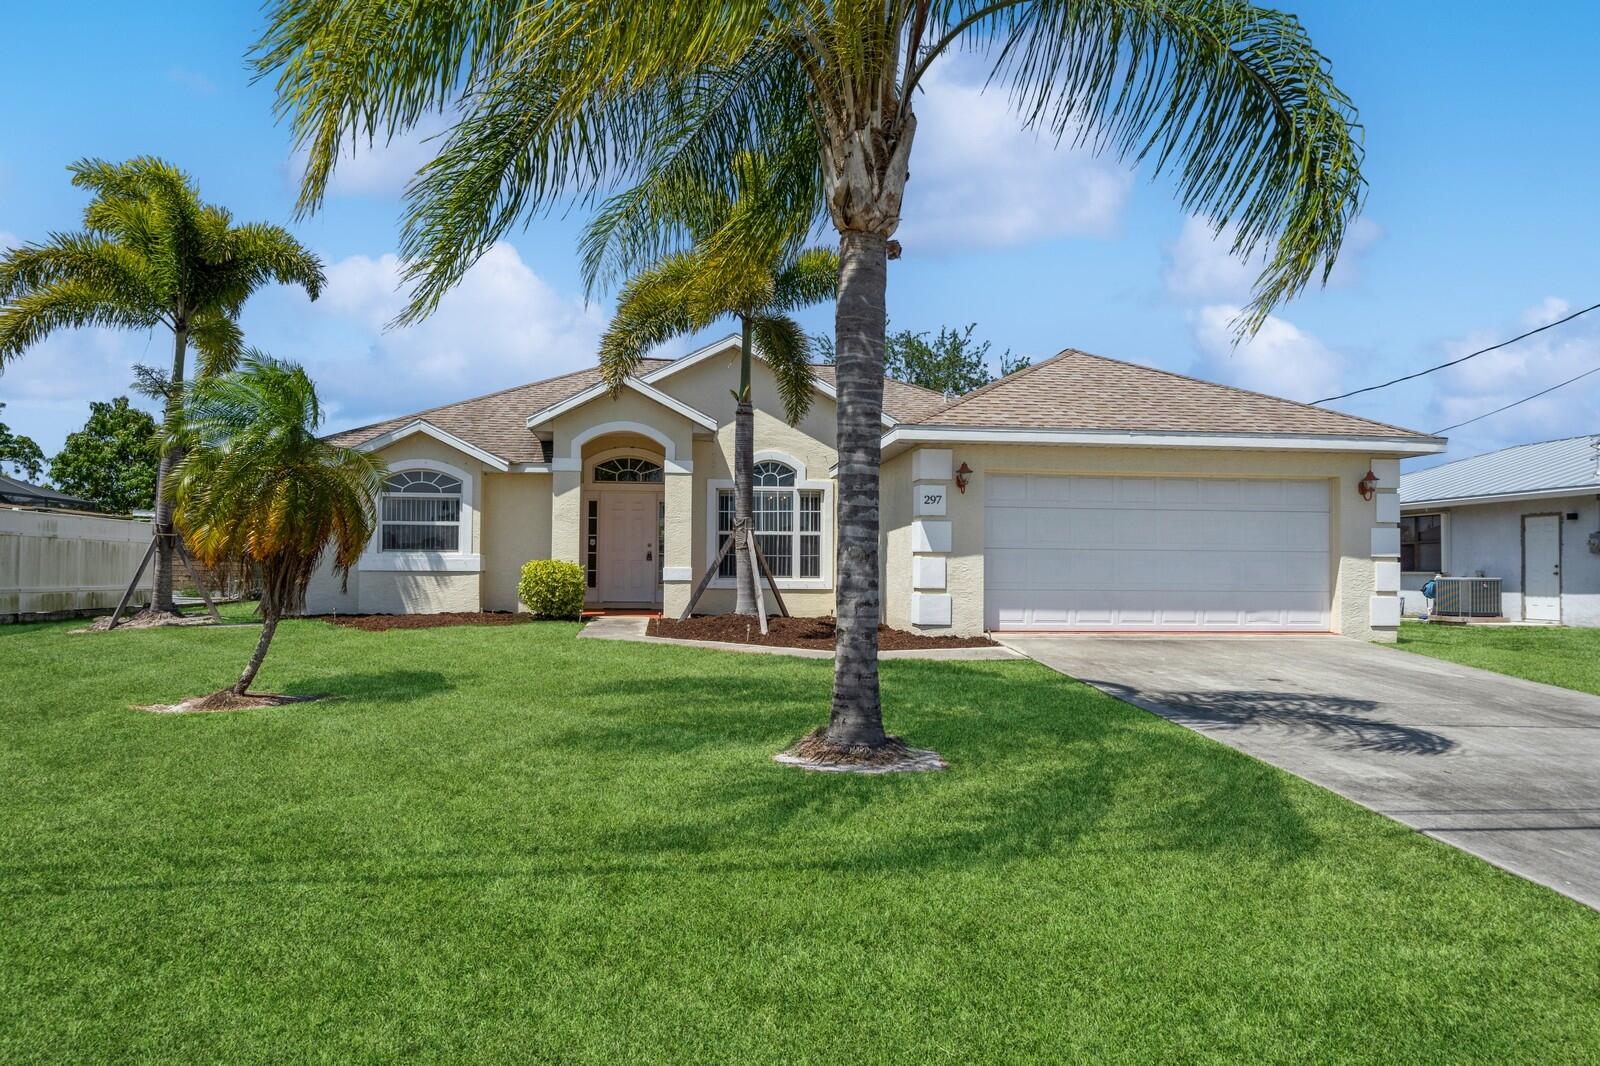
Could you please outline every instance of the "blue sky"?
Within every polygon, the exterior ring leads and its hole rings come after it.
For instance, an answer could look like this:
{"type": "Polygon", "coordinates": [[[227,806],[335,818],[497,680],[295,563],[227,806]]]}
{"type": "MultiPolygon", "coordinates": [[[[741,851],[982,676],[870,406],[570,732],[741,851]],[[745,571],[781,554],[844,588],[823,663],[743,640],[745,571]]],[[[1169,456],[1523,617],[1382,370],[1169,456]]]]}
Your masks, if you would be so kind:
{"type": "MultiPolygon", "coordinates": [[[[1431,365],[1600,300],[1600,218],[1592,196],[1600,161],[1591,108],[1600,86],[1590,47],[1600,32],[1600,4],[1545,4],[1536,19],[1499,4],[1292,3],[1362,112],[1371,195],[1332,283],[1282,308],[1254,343],[1232,350],[1225,326],[1252,276],[1173,203],[1170,183],[1018,133],[999,95],[981,93],[974,70],[946,63],[924,99],[902,232],[906,258],[891,266],[889,302],[893,326],[920,329],[976,322],[980,337],[1038,359],[1068,346],[1308,400],[1431,365]]],[[[291,290],[264,290],[243,319],[252,343],[306,364],[319,384],[336,429],[589,365],[610,303],[583,303],[572,249],[581,218],[537,220],[487,257],[430,321],[401,332],[382,329],[402,299],[393,289],[399,188],[429,148],[420,139],[360,155],[342,169],[324,211],[300,223],[291,219],[297,171],[286,131],[273,120],[271,86],[251,83],[242,55],[260,28],[255,5],[24,5],[7,13],[8,33],[0,48],[0,94],[10,102],[0,143],[0,246],[76,228],[84,199],[63,170],[75,157],[159,154],[191,171],[207,199],[230,207],[238,218],[283,222],[326,259],[332,284],[316,305],[291,290]]],[[[1346,403],[1343,409],[1427,431],[1462,420],[1600,364],[1600,312],[1459,368],[1346,403]]],[[[166,363],[170,337],[92,330],[60,335],[25,355],[0,377],[3,420],[51,453],[87,416],[87,402],[126,393],[133,362],[166,363]]],[[[1600,431],[1600,375],[1453,434],[1451,458],[1530,440],[1600,431]]],[[[806,316],[813,331],[831,327],[831,310],[806,316]]]]}

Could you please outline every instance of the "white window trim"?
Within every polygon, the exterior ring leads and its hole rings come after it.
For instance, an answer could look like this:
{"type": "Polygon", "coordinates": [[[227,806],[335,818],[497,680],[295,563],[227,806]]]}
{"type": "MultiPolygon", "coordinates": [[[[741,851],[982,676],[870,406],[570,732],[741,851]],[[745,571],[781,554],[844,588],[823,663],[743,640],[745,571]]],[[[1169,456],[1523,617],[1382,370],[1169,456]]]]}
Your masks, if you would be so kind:
{"type": "Polygon", "coordinates": [[[573,437],[569,445],[569,454],[564,457],[555,457],[549,465],[550,470],[558,472],[581,472],[587,474],[582,448],[591,440],[613,433],[628,433],[646,437],[661,446],[664,458],[663,469],[665,474],[692,474],[692,459],[676,459],[676,445],[671,437],[656,427],[633,421],[618,420],[593,425],[573,437]]]}
{"type": "Polygon", "coordinates": [[[413,435],[425,435],[477,460],[494,469],[504,472],[510,470],[510,464],[502,458],[445,431],[424,420],[418,419],[404,426],[380,435],[355,447],[356,451],[367,452],[378,451],[413,435]]]}
{"type": "Polygon", "coordinates": [[[447,474],[460,480],[462,486],[460,531],[458,535],[459,550],[454,552],[414,551],[385,551],[381,549],[382,520],[377,523],[366,551],[357,562],[358,571],[420,573],[473,573],[482,571],[481,555],[470,550],[476,513],[475,500],[475,479],[472,473],[449,464],[430,459],[404,459],[395,461],[389,468],[390,475],[412,470],[425,470],[447,474]]]}
{"type": "MultiPolygon", "coordinates": [[[[821,507],[822,521],[820,552],[818,578],[775,578],[779,590],[829,590],[833,588],[834,546],[836,517],[834,510],[834,485],[833,481],[807,480],[805,464],[787,453],[769,450],[755,452],[753,462],[758,463],[765,460],[780,461],[796,470],[796,480],[793,489],[797,491],[820,491],[822,495],[821,507]]],[[[731,480],[708,480],[706,487],[706,566],[716,557],[718,550],[718,505],[720,491],[734,489],[736,483],[731,480]]],[[[709,589],[735,589],[735,578],[713,577],[709,589]]]]}

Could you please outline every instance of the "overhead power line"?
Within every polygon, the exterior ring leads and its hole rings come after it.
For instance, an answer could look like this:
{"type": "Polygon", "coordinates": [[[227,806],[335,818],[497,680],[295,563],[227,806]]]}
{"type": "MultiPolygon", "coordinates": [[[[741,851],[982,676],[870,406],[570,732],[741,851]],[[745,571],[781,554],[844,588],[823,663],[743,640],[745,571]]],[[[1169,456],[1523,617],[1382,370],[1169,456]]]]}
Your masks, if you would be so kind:
{"type": "Polygon", "coordinates": [[[1450,431],[1513,408],[1600,372],[1600,365],[1581,374],[1526,397],[1458,423],[1434,431],[1433,435],[1438,436],[1450,431]]]}
{"type": "Polygon", "coordinates": [[[1447,362],[1375,385],[1314,401],[1315,404],[1322,404],[1381,389],[1454,366],[1481,355],[1500,349],[1541,332],[1561,325],[1600,308],[1599,302],[1559,319],[1498,343],[1447,362]]]}

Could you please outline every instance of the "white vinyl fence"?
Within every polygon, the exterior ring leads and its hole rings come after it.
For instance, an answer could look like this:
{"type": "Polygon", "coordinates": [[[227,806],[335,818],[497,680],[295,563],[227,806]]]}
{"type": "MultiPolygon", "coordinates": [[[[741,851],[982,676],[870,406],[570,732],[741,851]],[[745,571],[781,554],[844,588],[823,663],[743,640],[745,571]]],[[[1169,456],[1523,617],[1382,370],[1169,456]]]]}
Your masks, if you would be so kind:
{"type": "MultiPolygon", "coordinates": [[[[150,544],[153,526],[149,520],[0,506],[0,623],[37,620],[112,610],[150,544]]],[[[154,566],[147,568],[142,593],[135,593],[134,604],[147,605],[154,566]]]]}

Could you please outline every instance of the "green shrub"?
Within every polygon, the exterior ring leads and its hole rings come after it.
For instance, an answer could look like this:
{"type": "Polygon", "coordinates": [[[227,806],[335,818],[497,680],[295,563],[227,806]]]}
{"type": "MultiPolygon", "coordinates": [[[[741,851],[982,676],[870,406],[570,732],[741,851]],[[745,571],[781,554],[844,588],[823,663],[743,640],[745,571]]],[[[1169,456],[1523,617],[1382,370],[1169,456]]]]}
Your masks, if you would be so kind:
{"type": "Polygon", "coordinates": [[[518,588],[519,599],[537,618],[571,619],[579,617],[584,604],[585,590],[584,571],[575,563],[547,559],[529,561],[522,568],[518,588]]]}

